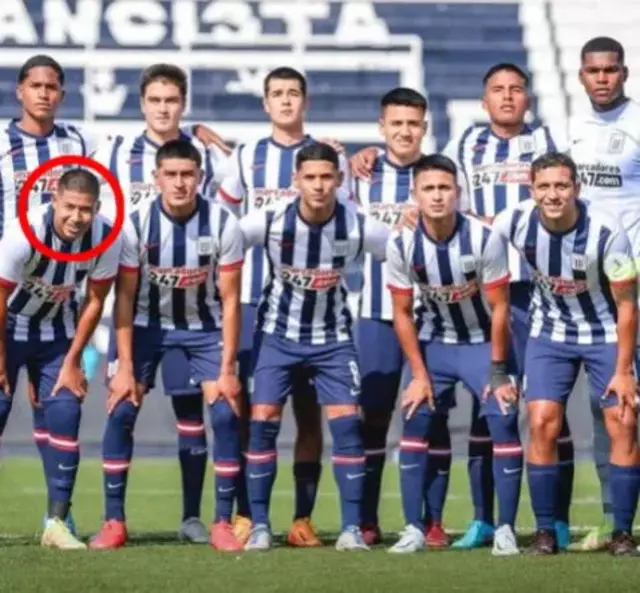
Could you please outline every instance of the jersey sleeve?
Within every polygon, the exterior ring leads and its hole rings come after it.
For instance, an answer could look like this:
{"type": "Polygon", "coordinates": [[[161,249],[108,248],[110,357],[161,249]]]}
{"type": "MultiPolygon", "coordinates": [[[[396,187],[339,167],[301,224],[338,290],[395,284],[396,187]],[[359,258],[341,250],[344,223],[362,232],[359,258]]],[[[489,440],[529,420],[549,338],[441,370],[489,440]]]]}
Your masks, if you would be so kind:
{"type": "Polygon", "coordinates": [[[268,212],[259,210],[253,212],[248,215],[241,218],[239,223],[243,236],[243,241],[244,249],[246,250],[254,246],[264,244],[266,238],[267,216],[268,212]]]}
{"type": "Polygon", "coordinates": [[[390,232],[389,228],[384,224],[378,221],[371,216],[359,212],[356,216],[364,216],[364,222],[363,229],[364,234],[363,241],[363,251],[372,254],[375,259],[382,260],[386,259],[386,247],[390,232]]]}
{"type": "Polygon", "coordinates": [[[24,268],[31,256],[32,250],[28,241],[17,224],[12,224],[10,229],[3,237],[0,241],[0,252],[4,254],[0,261],[0,285],[8,287],[15,287],[22,279],[22,275],[24,268]]]}
{"type": "Polygon", "coordinates": [[[209,146],[209,156],[213,169],[215,186],[218,188],[229,173],[230,167],[230,161],[232,160],[232,156],[227,156],[218,146],[209,146]]]}
{"type": "Polygon", "coordinates": [[[223,226],[220,241],[220,252],[218,264],[218,269],[222,271],[237,269],[242,266],[244,254],[243,233],[240,227],[239,221],[233,216],[227,215],[222,222],[223,226]]]}
{"type": "Polygon", "coordinates": [[[441,153],[448,157],[455,163],[457,170],[457,183],[460,189],[459,208],[460,212],[465,212],[469,211],[471,207],[470,198],[470,190],[467,181],[467,177],[464,170],[464,166],[460,158],[460,145],[462,141],[462,137],[457,137],[450,140],[441,153]]]}
{"type": "Polygon", "coordinates": [[[496,216],[491,226],[491,235],[489,241],[492,241],[494,236],[495,236],[506,242],[510,242],[511,227],[511,223],[513,216],[513,210],[509,209],[502,212],[496,216]]]}
{"type": "Polygon", "coordinates": [[[491,231],[488,238],[481,257],[481,277],[483,285],[485,289],[490,289],[507,283],[510,278],[507,252],[508,242],[501,234],[491,231]]]}
{"type": "Polygon", "coordinates": [[[633,255],[631,244],[627,235],[622,229],[618,227],[611,234],[604,249],[603,258],[603,269],[611,285],[615,287],[620,287],[631,284],[637,280],[637,270],[633,255]]]}
{"type": "Polygon", "coordinates": [[[138,236],[133,223],[129,217],[125,222],[121,233],[122,241],[122,245],[119,264],[120,269],[124,271],[137,271],[141,265],[140,254],[138,243],[138,236]]]}
{"type": "Polygon", "coordinates": [[[347,156],[343,153],[339,153],[339,164],[340,170],[343,176],[342,184],[340,186],[337,191],[337,196],[340,201],[355,201],[352,185],[349,162],[347,156]]]}
{"type": "Polygon", "coordinates": [[[243,147],[240,145],[228,159],[225,176],[218,188],[217,195],[218,202],[225,205],[229,209],[238,217],[240,214],[240,207],[245,196],[245,186],[242,175],[241,166],[241,158],[243,147]]]}
{"type": "Polygon", "coordinates": [[[402,294],[408,296],[414,295],[414,287],[408,269],[404,252],[404,243],[402,233],[394,232],[390,237],[386,246],[386,259],[385,263],[388,281],[387,288],[393,293],[402,294]]]}

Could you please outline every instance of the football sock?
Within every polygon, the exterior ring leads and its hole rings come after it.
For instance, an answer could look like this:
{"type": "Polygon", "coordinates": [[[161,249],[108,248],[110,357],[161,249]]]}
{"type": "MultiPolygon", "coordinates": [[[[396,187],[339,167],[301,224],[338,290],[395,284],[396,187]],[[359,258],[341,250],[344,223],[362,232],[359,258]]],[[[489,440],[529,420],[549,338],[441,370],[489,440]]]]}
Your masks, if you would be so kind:
{"type": "Polygon", "coordinates": [[[365,457],[365,474],[362,511],[362,520],[364,524],[378,525],[378,512],[383,472],[386,459],[386,447],[387,427],[363,424],[363,438],[365,457]]]}
{"type": "Polygon", "coordinates": [[[451,463],[452,462],[451,439],[447,416],[434,416],[430,427],[426,477],[424,492],[426,516],[425,524],[429,521],[441,523],[449,484],[451,463]]]}
{"type": "Polygon", "coordinates": [[[315,504],[321,472],[321,464],[318,460],[308,462],[295,462],[293,469],[295,484],[295,514],[294,519],[310,517],[315,504]]]}
{"type": "Polygon", "coordinates": [[[193,517],[200,517],[201,500],[206,470],[207,456],[207,446],[203,412],[203,403],[201,393],[192,395],[176,396],[171,397],[172,404],[177,422],[178,442],[178,453],[180,464],[182,483],[183,509],[183,521],[193,517]]]}
{"type": "Polygon", "coordinates": [[[537,530],[544,530],[553,531],[554,527],[558,491],[559,471],[558,463],[541,465],[539,464],[527,463],[527,470],[528,482],[532,507],[536,522],[537,530]]]}
{"type": "MultiPolygon", "coordinates": [[[[558,438],[557,445],[559,472],[559,481],[558,506],[556,516],[556,520],[569,524],[571,501],[572,501],[574,474],[574,446],[567,418],[565,413],[560,434],[558,438]]],[[[604,462],[608,467],[608,448],[606,449],[604,462]]]]}
{"type": "Polygon", "coordinates": [[[468,472],[472,502],[474,509],[474,519],[493,525],[494,521],[494,493],[492,449],[493,445],[485,418],[479,416],[479,406],[474,398],[472,421],[470,429],[468,448],[468,472]]]}
{"type": "Polygon", "coordinates": [[[41,459],[46,484],[48,484],[49,478],[49,464],[47,455],[49,443],[49,433],[46,424],[44,407],[41,405],[37,407],[33,407],[33,439],[41,459]]]}
{"type": "Polygon", "coordinates": [[[365,471],[365,462],[364,449],[361,436],[361,421],[359,415],[354,414],[328,420],[333,442],[333,454],[332,459],[335,479],[338,486],[340,497],[343,531],[347,526],[361,526],[361,510],[365,471]]]}
{"type": "Polygon", "coordinates": [[[266,421],[252,420],[250,425],[249,448],[246,467],[247,483],[252,520],[254,524],[269,524],[269,513],[270,499],[277,472],[277,455],[276,442],[280,427],[280,421],[266,421]]]}
{"type": "Polygon", "coordinates": [[[638,497],[640,493],[640,467],[636,466],[627,467],[610,464],[609,469],[610,482],[613,499],[614,531],[621,531],[631,534],[638,501],[638,497]]]}

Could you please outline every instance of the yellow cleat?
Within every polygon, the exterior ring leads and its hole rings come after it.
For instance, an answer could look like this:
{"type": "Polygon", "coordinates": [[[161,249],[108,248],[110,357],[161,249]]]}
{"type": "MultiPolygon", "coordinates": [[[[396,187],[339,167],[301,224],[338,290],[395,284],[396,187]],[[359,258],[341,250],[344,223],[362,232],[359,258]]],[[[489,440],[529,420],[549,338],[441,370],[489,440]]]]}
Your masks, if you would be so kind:
{"type": "Polygon", "coordinates": [[[66,524],[59,518],[48,519],[44,532],[41,538],[41,546],[46,547],[55,548],[63,550],[72,550],[87,549],[87,546],[73,535],[66,524]]]}
{"type": "Polygon", "coordinates": [[[310,518],[306,517],[307,518],[296,519],[293,523],[289,531],[287,538],[288,544],[295,547],[318,547],[323,545],[316,532],[310,518]]]}
{"type": "Polygon", "coordinates": [[[252,521],[247,517],[239,515],[235,515],[233,522],[233,533],[238,541],[244,546],[248,541],[252,528],[252,521]]]}

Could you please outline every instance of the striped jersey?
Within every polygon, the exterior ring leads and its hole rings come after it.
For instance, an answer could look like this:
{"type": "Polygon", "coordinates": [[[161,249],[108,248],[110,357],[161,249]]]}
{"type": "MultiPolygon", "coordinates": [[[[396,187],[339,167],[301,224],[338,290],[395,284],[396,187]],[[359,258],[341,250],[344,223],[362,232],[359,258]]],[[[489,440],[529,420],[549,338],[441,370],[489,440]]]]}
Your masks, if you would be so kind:
{"type": "Polygon", "coordinates": [[[438,242],[429,236],[422,219],[415,230],[403,229],[393,233],[387,247],[387,258],[386,265],[390,291],[402,294],[413,295],[417,286],[420,295],[421,305],[418,309],[418,316],[421,321],[419,339],[425,341],[433,340],[449,344],[472,343],[484,343],[490,340],[491,313],[482,290],[509,282],[509,274],[506,253],[506,241],[489,241],[491,230],[487,225],[476,219],[456,212],[455,230],[447,240],[438,242]]]}
{"type": "Polygon", "coordinates": [[[516,208],[502,213],[494,221],[493,230],[497,237],[508,240],[526,260],[532,272],[534,287],[531,309],[531,337],[544,337],[555,342],[590,345],[616,342],[616,309],[611,290],[609,262],[624,271],[615,277],[617,282],[624,283],[635,280],[636,274],[629,240],[620,226],[612,219],[600,214],[593,216],[583,202],[578,202],[579,216],[574,227],[563,233],[551,232],[542,224],[540,210],[530,199],[516,208]]]}
{"type": "MultiPolygon", "coordinates": [[[[4,253],[0,261],[0,284],[13,289],[8,304],[7,332],[17,341],[41,340],[45,341],[73,339],[79,311],[77,293],[85,279],[95,282],[110,282],[116,277],[122,244],[120,237],[100,256],[81,262],[58,262],[42,255],[31,246],[15,219],[8,227],[5,235],[0,241],[0,252],[4,253]]],[[[103,241],[111,231],[111,225],[103,216],[97,215],[90,230],[82,237],[72,242],[65,242],[55,233],[52,206],[45,205],[32,208],[28,214],[30,226],[40,241],[54,250],[65,253],[75,253],[91,249],[103,241]]]]}
{"type": "Polygon", "coordinates": [[[218,271],[240,267],[243,259],[243,239],[237,220],[223,208],[201,196],[197,196],[197,209],[187,220],[176,220],[164,210],[160,197],[142,203],[126,220],[123,230],[124,237],[121,266],[125,270],[139,270],[140,274],[136,301],[134,322],[135,326],[173,330],[199,330],[212,331],[221,327],[220,305],[216,287],[218,271]]]}
{"type": "MultiPolygon", "coordinates": [[[[96,159],[109,169],[120,183],[124,194],[127,214],[133,209],[145,202],[153,200],[158,194],[153,175],[156,166],[155,159],[159,146],[143,132],[141,134],[126,136],[118,135],[103,143],[96,154],[96,159]]],[[[187,135],[181,131],[179,139],[189,141],[198,148],[202,158],[203,179],[198,191],[205,197],[213,197],[227,170],[227,156],[217,147],[205,147],[198,139],[187,135]]],[[[105,215],[114,217],[112,191],[105,184],[103,197],[105,198],[105,215]]]]}
{"type": "MultiPolygon", "coordinates": [[[[355,179],[353,183],[355,198],[363,210],[390,229],[399,223],[403,211],[411,197],[411,191],[413,184],[412,166],[402,167],[394,165],[382,151],[374,162],[369,180],[355,179]]],[[[381,319],[391,321],[393,317],[392,310],[391,296],[386,287],[388,283],[386,268],[381,261],[375,259],[369,254],[364,255],[364,281],[361,297],[360,316],[369,319],[381,319]]]]}
{"type": "MultiPolygon", "coordinates": [[[[239,216],[244,216],[254,212],[276,207],[281,200],[290,200],[298,194],[293,184],[296,155],[301,148],[316,141],[311,137],[306,135],[301,142],[286,147],[269,136],[239,146],[231,157],[228,173],[219,190],[219,198],[239,216]]],[[[258,305],[268,271],[267,259],[262,246],[257,246],[247,254],[243,271],[242,302],[246,304],[258,305]]],[[[344,178],[339,194],[341,198],[349,197],[348,164],[346,158],[340,154],[340,165],[344,178]]]]}
{"type": "MultiPolygon", "coordinates": [[[[77,127],[59,122],[55,124],[53,129],[47,136],[36,136],[23,131],[19,127],[17,120],[12,120],[0,133],[0,236],[2,236],[6,224],[17,217],[17,207],[20,190],[31,173],[40,165],[55,157],[63,155],[73,155],[88,156],[94,153],[96,148],[96,140],[77,127]]],[[[64,169],[60,167],[48,171],[37,180],[31,193],[29,202],[30,206],[49,202],[64,169]]]]}
{"type": "MultiPolygon", "coordinates": [[[[455,162],[459,170],[459,181],[461,188],[461,209],[490,221],[501,212],[529,199],[530,167],[533,160],[546,153],[558,150],[557,143],[546,126],[530,126],[526,124],[520,134],[510,139],[500,137],[492,132],[489,124],[469,126],[459,137],[452,140],[443,152],[455,162]]],[[[527,266],[514,250],[509,250],[509,264],[512,282],[529,280],[527,266]]]]}
{"type": "Polygon", "coordinates": [[[281,203],[272,209],[257,210],[242,218],[240,223],[245,239],[245,247],[264,246],[268,260],[269,274],[257,312],[257,329],[268,334],[276,334],[293,341],[311,344],[324,344],[351,340],[352,319],[343,282],[348,266],[364,252],[371,253],[382,260],[385,255],[385,246],[389,232],[385,225],[359,212],[354,204],[338,202],[331,218],[323,224],[309,224],[299,214],[300,198],[281,203]]]}

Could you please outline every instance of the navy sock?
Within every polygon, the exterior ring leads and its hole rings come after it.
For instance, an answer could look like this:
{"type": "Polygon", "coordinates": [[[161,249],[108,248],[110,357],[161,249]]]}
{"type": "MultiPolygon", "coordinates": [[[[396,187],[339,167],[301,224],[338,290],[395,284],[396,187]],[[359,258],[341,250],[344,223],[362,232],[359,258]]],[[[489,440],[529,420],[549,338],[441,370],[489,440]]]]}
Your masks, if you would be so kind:
{"type": "Polygon", "coordinates": [[[130,401],[124,401],[119,403],[108,417],[102,446],[105,504],[105,520],[112,520],[125,521],[125,502],[126,488],[131,459],[133,454],[134,441],[133,436],[138,410],[130,401]]]}
{"type": "Polygon", "coordinates": [[[47,455],[49,443],[49,433],[46,426],[44,407],[41,405],[33,408],[33,439],[41,459],[45,481],[48,488],[50,469],[47,455]]]}
{"type": "Polygon", "coordinates": [[[321,472],[321,464],[318,460],[308,462],[295,462],[293,469],[295,484],[295,502],[296,506],[294,519],[310,517],[315,504],[321,472]]]}
{"type": "Polygon", "coordinates": [[[507,525],[514,527],[519,504],[523,469],[523,451],[519,436],[517,413],[504,416],[491,415],[486,417],[490,429],[493,442],[493,464],[494,480],[497,492],[499,511],[498,526],[507,525]]]}
{"type": "Polygon", "coordinates": [[[536,522],[537,530],[553,530],[556,517],[558,486],[559,478],[559,469],[558,464],[540,465],[539,464],[527,463],[527,473],[532,507],[536,522]]]}
{"type": "Polygon", "coordinates": [[[248,418],[250,413],[244,406],[241,406],[241,414],[239,422],[240,441],[241,445],[240,472],[236,484],[236,514],[250,519],[251,515],[247,485],[246,469],[247,463],[246,456],[249,439],[249,422],[248,418]]]}
{"type": "Polygon", "coordinates": [[[609,469],[610,484],[613,497],[614,530],[632,534],[633,522],[636,512],[640,490],[640,466],[634,466],[626,467],[610,464],[609,469]]]}
{"type": "Polygon", "coordinates": [[[0,389],[0,438],[1,438],[5,428],[12,406],[13,398],[5,396],[3,392],[0,389]]]}
{"type": "Polygon", "coordinates": [[[178,452],[180,464],[182,483],[183,509],[182,521],[194,517],[200,517],[201,502],[207,462],[207,445],[203,413],[203,402],[201,394],[178,396],[170,397],[176,418],[176,423],[178,435],[178,452]]]}
{"type": "Polygon", "coordinates": [[[399,455],[400,485],[403,509],[406,525],[412,525],[418,529],[423,530],[423,511],[424,487],[429,446],[427,440],[432,417],[424,405],[417,409],[410,419],[404,419],[399,455]]]}
{"type": "Polygon", "coordinates": [[[343,531],[347,526],[361,526],[361,510],[365,473],[365,461],[364,450],[361,435],[361,421],[358,415],[354,414],[328,420],[333,442],[333,466],[335,479],[339,489],[343,531]]]}
{"type": "MultiPolygon", "coordinates": [[[[570,510],[572,500],[574,476],[574,446],[567,418],[565,414],[561,431],[557,441],[557,445],[559,472],[558,506],[555,520],[569,524],[570,510]]],[[[608,450],[607,448],[605,463],[608,464],[608,450]]]]}
{"type": "Polygon", "coordinates": [[[452,457],[451,446],[451,437],[449,429],[447,416],[434,416],[431,423],[429,437],[429,446],[425,484],[424,488],[425,496],[425,513],[424,522],[426,526],[429,522],[441,523],[449,484],[452,457]]]}
{"type": "Polygon", "coordinates": [[[362,519],[363,524],[372,525],[378,525],[378,512],[383,472],[386,459],[386,450],[387,426],[369,425],[365,423],[362,428],[365,457],[365,478],[363,494],[362,519]]]}
{"type": "Polygon", "coordinates": [[[69,390],[62,388],[55,397],[49,398],[44,402],[44,411],[45,421],[49,434],[49,439],[47,455],[49,474],[48,486],[49,498],[49,510],[54,509],[55,516],[63,520],[66,518],[73,493],[80,457],[78,439],[81,415],[81,401],[69,390]]]}
{"type": "Polygon", "coordinates": [[[494,521],[494,491],[492,450],[493,445],[485,418],[479,416],[479,406],[474,398],[472,422],[470,429],[468,449],[468,473],[470,485],[472,502],[474,509],[474,519],[493,525],[494,521]]]}
{"type": "Polygon", "coordinates": [[[280,421],[266,421],[252,420],[250,424],[249,449],[247,456],[246,473],[251,515],[254,524],[269,524],[269,511],[271,495],[277,472],[277,455],[276,442],[280,427],[280,421]]]}

